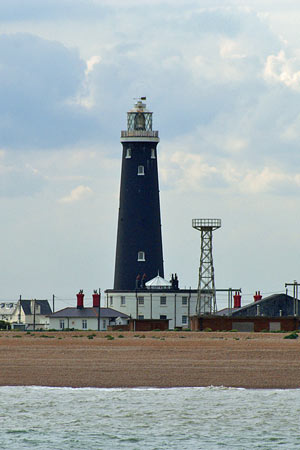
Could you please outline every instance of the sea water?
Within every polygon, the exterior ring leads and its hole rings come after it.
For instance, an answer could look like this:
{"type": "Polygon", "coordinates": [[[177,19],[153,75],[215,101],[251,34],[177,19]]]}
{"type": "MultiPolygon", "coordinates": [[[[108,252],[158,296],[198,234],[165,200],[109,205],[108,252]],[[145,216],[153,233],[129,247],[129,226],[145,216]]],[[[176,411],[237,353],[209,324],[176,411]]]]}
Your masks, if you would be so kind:
{"type": "Polygon", "coordinates": [[[300,449],[300,390],[252,390],[216,387],[200,388],[146,389],[107,389],[85,388],[80,389],[39,387],[0,387],[0,448],[12,450],[25,449],[61,450],[68,449],[106,449],[113,450],[124,449],[129,450],[194,449],[300,449]]]}

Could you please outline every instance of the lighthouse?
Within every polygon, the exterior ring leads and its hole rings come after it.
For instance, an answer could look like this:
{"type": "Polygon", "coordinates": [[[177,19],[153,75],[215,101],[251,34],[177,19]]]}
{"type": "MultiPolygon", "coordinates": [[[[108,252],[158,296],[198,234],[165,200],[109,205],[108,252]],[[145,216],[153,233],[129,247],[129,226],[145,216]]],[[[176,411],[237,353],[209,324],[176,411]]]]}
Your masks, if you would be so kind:
{"type": "Polygon", "coordinates": [[[159,142],[158,131],[152,130],[152,123],[153,113],[146,108],[145,97],[137,99],[132,109],[127,112],[127,129],[121,132],[122,156],[119,210],[115,265],[114,284],[113,289],[105,289],[106,299],[106,307],[119,311],[131,317],[132,321],[131,325],[135,329],[151,330],[163,327],[173,328],[180,327],[189,327],[189,316],[195,313],[197,300],[197,290],[180,288],[177,273],[171,274],[168,279],[164,279],[164,270],[159,192],[158,161],[157,147],[159,142]]]}
{"type": "Polygon", "coordinates": [[[145,97],[141,97],[127,114],[127,130],[121,132],[122,154],[122,161],[118,223],[114,283],[114,290],[132,290],[143,287],[147,281],[154,278],[158,274],[164,278],[162,241],[157,154],[157,145],[159,141],[158,131],[152,130],[152,113],[146,109],[145,97]]]}

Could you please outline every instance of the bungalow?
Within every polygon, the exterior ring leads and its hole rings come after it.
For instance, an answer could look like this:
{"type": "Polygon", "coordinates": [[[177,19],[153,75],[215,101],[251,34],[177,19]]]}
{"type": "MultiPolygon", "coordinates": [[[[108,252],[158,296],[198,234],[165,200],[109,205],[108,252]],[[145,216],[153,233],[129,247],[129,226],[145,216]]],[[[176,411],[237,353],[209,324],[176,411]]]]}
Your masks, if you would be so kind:
{"type": "Polygon", "coordinates": [[[100,330],[102,331],[107,330],[107,327],[113,325],[127,325],[130,318],[128,315],[110,308],[106,308],[100,307],[100,295],[94,292],[93,297],[93,307],[84,307],[83,303],[84,295],[81,290],[77,295],[77,307],[67,307],[48,316],[50,329],[61,330],[73,328],[80,330],[100,330]]]}

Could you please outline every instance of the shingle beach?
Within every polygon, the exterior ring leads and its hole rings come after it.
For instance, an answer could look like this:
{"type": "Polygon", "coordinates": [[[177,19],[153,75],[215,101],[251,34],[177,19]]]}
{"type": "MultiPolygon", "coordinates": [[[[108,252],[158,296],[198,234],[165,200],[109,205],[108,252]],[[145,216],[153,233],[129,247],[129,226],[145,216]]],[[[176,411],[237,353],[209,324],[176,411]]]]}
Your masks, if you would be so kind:
{"type": "Polygon", "coordinates": [[[88,387],[159,387],[218,386],[254,388],[300,388],[300,339],[291,340],[283,338],[289,333],[190,332],[37,332],[29,334],[23,332],[3,331],[0,334],[0,385],[22,385],[88,387]]]}

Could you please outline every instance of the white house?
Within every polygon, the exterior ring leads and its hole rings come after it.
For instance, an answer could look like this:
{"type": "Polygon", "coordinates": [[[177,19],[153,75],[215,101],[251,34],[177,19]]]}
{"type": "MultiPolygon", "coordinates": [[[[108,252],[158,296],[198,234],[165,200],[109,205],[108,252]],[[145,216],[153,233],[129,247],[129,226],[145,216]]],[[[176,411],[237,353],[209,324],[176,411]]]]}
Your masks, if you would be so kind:
{"type": "Polygon", "coordinates": [[[1,302],[0,305],[0,320],[3,320],[7,322],[11,322],[12,315],[16,307],[16,303],[12,302],[1,302]]]}
{"type": "Polygon", "coordinates": [[[97,330],[101,331],[106,330],[109,325],[128,325],[129,316],[122,312],[120,312],[110,308],[100,308],[100,294],[95,290],[93,294],[93,307],[84,307],[84,294],[81,289],[77,295],[77,307],[68,307],[49,315],[49,328],[57,330],[71,329],[82,330],[97,330]]]}
{"type": "Polygon", "coordinates": [[[86,307],[80,308],[72,307],[68,307],[49,315],[49,329],[62,330],[66,329],[87,330],[98,330],[102,331],[107,330],[107,327],[111,325],[127,325],[129,318],[129,316],[123,313],[110,308],[104,308],[86,307]]]}
{"type": "Polygon", "coordinates": [[[13,328],[15,327],[19,327],[23,325],[26,330],[48,329],[49,321],[47,317],[52,311],[50,306],[48,300],[33,300],[19,300],[15,306],[14,310],[11,315],[10,322],[13,328]]]}
{"type": "Polygon", "coordinates": [[[143,288],[139,288],[133,291],[125,290],[120,291],[112,290],[106,290],[106,306],[116,308],[135,319],[170,319],[169,326],[171,330],[178,327],[189,328],[189,317],[196,314],[197,290],[187,289],[180,289],[158,275],[158,276],[147,282],[143,288]]]}

